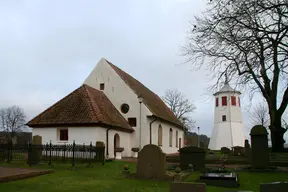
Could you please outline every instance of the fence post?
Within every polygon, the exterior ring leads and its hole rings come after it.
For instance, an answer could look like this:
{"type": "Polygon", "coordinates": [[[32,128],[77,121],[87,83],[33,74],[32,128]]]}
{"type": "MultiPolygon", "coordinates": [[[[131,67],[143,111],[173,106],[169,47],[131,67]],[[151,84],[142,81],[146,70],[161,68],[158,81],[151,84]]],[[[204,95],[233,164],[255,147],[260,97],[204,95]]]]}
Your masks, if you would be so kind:
{"type": "Polygon", "coordinates": [[[89,164],[86,166],[90,168],[90,167],[94,167],[92,165],[92,142],[90,142],[89,151],[89,164]]]}
{"type": "Polygon", "coordinates": [[[13,142],[9,140],[7,144],[7,163],[8,163],[12,161],[12,158],[13,154],[11,153],[13,153],[12,149],[13,151],[12,147],[13,149],[13,142]]]}
{"type": "Polygon", "coordinates": [[[63,153],[63,163],[65,163],[65,157],[66,147],[66,143],[64,144],[63,153]]]}
{"type": "Polygon", "coordinates": [[[48,149],[49,145],[47,141],[46,143],[45,152],[45,161],[47,161],[48,157],[47,159],[48,155],[48,149]]]}
{"type": "Polygon", "coordinates": [[[73,140],[72,153],[72,165],[71,170],[75,170],[76,169],[75,166],[75,140],[73,140]]]}
{"type": "Polygon", "coordinates": [[[28,156],[27,163],[30,167],[32,165],[31,161],[32,155],[32,145],[29,141],[28,146],[28,156]]]}
{"type": "Polygon", "coordinates": [[[51,163],[52,159],[52,143],[50,139],[49,150],[49,159],[48,166],[52,167],[50,166],[52,166],[52,161],[51,163]]]}

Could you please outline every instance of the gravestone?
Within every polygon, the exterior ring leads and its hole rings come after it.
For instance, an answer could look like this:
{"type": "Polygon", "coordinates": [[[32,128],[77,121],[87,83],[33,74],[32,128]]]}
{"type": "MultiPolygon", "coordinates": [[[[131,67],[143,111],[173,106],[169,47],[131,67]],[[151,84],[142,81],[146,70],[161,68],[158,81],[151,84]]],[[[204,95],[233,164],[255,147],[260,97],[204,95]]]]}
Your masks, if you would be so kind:
{"type": "Polygon", "coordinates": [[[233,149],[233,154],[236,156],[242,156],[244,152],[244,148],[241,146],[234,146],[233,149]]]}
{"type": "Polygon", "coordinates": [[[189,147],[184,147],[179,150],[180,156],[180,167],[182,170],[186,170],[189,169],[189,164],[192,164],[195,171],[196,170],[201,170],[205,168],[205,156],[206,154],[205,149],[193,146],[187,146],[189,147]]]}
{"type": "Polygon", "coordinates": [[[266,168],[269,166],[269,155],[268,140],[267,136],[268,134],[266,128],[261,125],[257,125],[253,127],[250,132],[251,140],[251,146],[252,148],[251,153],[252,167],[257,169],[266,168]]]}
{"type": "Polygon", "coordinates": [[[204,183],[198,183],[182,182],[174,182],[170,184],[170,192],[206,192],[206,184],[204,183]]]}
{"type": "Polygon", "coordinates": [[[287,192],[288,190],[288,182],[275,182],[273,183],[268,183],[260,184],[260,192],[287,192]]]}
{"type": "Polygon", "coordinates": [[[32,145],[30,145],[30,148],[28,154],[28,164],[30,165],[34,164],[38,164],[40,161],[42,154],[42,137],[38,135],[34,135],[36,136],[33,136],[32,141],[32,145]]]}
{"type": "Polygon", "coordinates": [[[245,149],[246,148],[250,148],[249,140],[247,139],[245,139],[244,144],[245,149]]]}
{"type": "Polygon", "coordinates": [[[104,142],[100,141],[96,141],[96,145],[94,146],[99,147],[104,147],[105,146],[104,142]]]}
{"type": "Polygon", "coordinates": [[[221,153],[224,154],[230,154],[231,152],[231,150],[230,149],[226,147],[222,147],[221,149],[221,153]]]}
{"type": "Polygon", "coordinates": [[[159,146],[151,144],[149,144],[144,146],[140,152],[139,151],[137,162],[137,169],[136,173],[137,177],[151,179],[151,178],[158,179],[164,179],[166,174],[166,155],[164,154],[159,146]]]}
{"type": "Polygon", "coordinates": [[[250,161],[251,159],[251,147],[250,146],[249,141],[247,138],[244,143],[244,155],[246,158],[247,156],[250,161]]]}

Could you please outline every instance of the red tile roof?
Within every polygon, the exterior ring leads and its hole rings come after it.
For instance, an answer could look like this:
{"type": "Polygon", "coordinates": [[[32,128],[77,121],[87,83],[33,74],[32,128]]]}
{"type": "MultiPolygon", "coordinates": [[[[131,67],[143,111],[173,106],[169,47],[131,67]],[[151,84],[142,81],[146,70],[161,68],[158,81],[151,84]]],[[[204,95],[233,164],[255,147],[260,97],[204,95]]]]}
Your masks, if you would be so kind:
{"type": "Polygon", "coordinates": [[[134,131],[129,125],[125,119],[114,106],[103,92],[95,89],[87,85],[83,85],[75,90],[40,114],[28,122],[27,125],[31,127],[44,127],[67,126],[93,126],[91,125],[107,126],[113,128],[121,129],[124,131],[134,131]]]}
{"type": "Polygon", "coordinates": [[[143,102],[153,114],[155,116],[165,120],[176,125],[177,125],[182,128],[184,127],[183,125],[174,114],[163,101],[160,97],[150,90],[137,80],[130,75],[125,72],[110,62],[106,60],[107,62],[122,79],[135,93],[137,96],[141,96],[143,98],[143,102]]]}

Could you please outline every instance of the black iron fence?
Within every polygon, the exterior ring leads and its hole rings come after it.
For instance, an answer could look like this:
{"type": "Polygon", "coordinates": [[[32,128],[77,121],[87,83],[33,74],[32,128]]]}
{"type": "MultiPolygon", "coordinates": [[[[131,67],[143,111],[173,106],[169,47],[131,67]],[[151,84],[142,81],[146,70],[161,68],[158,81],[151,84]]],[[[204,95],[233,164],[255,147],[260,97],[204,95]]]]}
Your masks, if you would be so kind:
{"type": "Polygon", "coordinates": [[[54,145],[55,144],[49,143],[44,145],[26,144],[0,144],[0,161],[12,162],[13,161],[26,161],[30,165],[42,163],[46,163],[51,166],[54,163],[71,163],[73,167],[77,163],[86,163],[90,165],[95,162],[99,162],[103,164],[105,163],[105,146],[93,146],[91,142],[90,145],[76,145],[74,141],[73,144],[54,145]]]}

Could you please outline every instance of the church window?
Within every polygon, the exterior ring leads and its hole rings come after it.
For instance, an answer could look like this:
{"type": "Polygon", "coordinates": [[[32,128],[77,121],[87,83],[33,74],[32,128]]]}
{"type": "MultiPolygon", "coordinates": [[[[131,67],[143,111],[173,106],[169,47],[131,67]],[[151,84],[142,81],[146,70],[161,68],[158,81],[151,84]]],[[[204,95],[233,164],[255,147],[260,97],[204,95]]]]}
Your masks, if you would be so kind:
{"type": "Polygon", "coordinates": [[[100,90],[104,90],[105,86],[104,83],[100,83],[100,90]]]}
{"type": "Polygon", "coordinates": [[[176,131],[176,147],[178,147],[178,131],[176,131]]]}
{"type": "Polygon", "coordinates": [[[163,138],[162,137],[163,133],[162,130],[163,132],[161,124],[159,124],[158,129],[158,146],[162,146],[162,142],[163,138]]]}
{"type": "Polygon", "coordinates": [[[225,122],[226,120],[226,115],[222,115],[222,121],[225,122]]]}
{"type": "Polygon", "coordinates": [[[218,107],[219,103],[219,99],[217,97],[216,99],[216,107],[218,107]]]}
{"type": "Polygon", "coordinates": [[[68,141],[68,129],[60,129],[59,132],[59,140],[62,141],[68,141]]]}
{"type": "Polygon", "coordinates": [[[231,96],[231,102],[232,106],[236,106],[236,97],[235,96],[231,96]]]}
{"type": "Polygon", "coordinates": [[[227,106],[227,97],[225,96],[223,97],[222,98],[222,106],[227,106]]]}
{"type": "Polygon", "coordinates": [[[128,122],[131,127],[136,127],[137,123],[136,118],[128,118],[128,122]]]}
{"type": "Polygon", "coordinates": [[[173,131],[172,128],[170,128],[169,133],[169,146],[172,147],[173,131]]]}
{"type": "Polygon", "coordinates": [[[125,114],[128,113],[129,109],[130,108],[128,104],[125,103],[121,105],[121,112],[125,114]]]}

